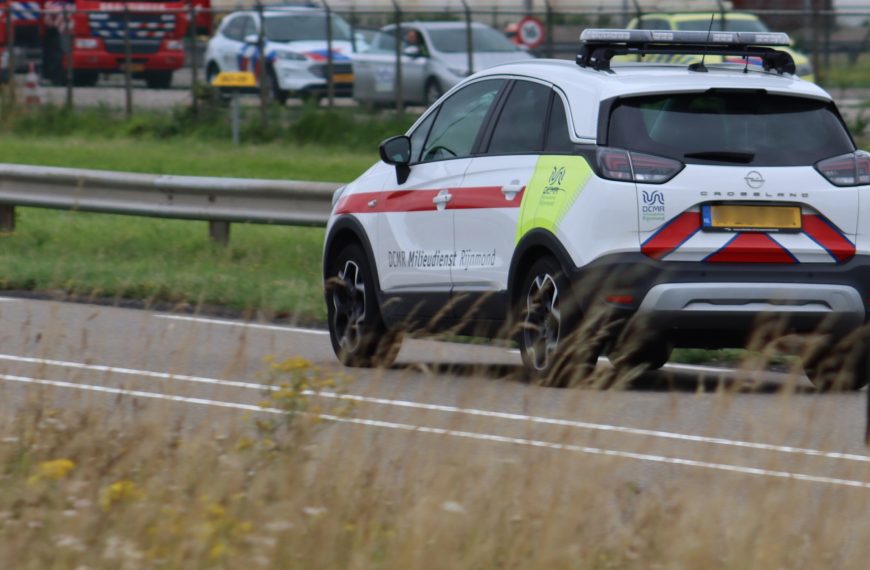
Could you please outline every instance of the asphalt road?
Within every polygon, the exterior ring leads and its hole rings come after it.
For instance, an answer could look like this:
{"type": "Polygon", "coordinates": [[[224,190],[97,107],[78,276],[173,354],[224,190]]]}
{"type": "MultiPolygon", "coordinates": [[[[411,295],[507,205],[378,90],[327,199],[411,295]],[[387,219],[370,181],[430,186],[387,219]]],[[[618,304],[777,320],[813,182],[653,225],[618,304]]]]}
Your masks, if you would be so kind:
{"type": "Polygon", "coordinates": [[[2,297],[0,307],[0,405],[8,411],[37,396],[50,406],[83,406],[108,412],[162,404],[186,420],[227,424],[249,420],[249,415],[273,413],[259,406],[270,389],[264,385],[265,358],[307,357],[329,373],[343,371],[351,377],[346,394],[322,393],[313,396],[327,408],[342,397],[356,403],[350,417],[335,418],[333,429],[383,433],[428,445],[473,447],[479,454],[502,454],[518,448],[535,448],[551,453],[575,456],[588,466],[604,460],[618,462],[621,475],[641,484],[696,479],[713,482],[725,478],[767,483],[797,480],[810,489],[870,489],[870,455],[862,442],[866,393],[816,394],[804,376],[671,365],[661,371],[644,375],[627,390],[605,391],[577,388],[562,390],[532,386],[518,382],[519,356],[504,348],[419,340],[405,341],[397,365],[389,370],[349,370],[337,366],[325,332],[285,326],[108,307],[2,297]]]}

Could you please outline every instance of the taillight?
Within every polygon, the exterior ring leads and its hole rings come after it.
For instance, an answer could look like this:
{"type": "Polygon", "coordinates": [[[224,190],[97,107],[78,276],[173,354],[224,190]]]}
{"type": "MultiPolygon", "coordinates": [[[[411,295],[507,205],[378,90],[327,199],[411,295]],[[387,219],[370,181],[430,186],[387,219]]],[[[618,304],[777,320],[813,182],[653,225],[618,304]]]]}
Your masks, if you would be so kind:
{"type": "Polygon", "coordinates": [[[815,167],[828,181],[837,186],[844,187],[870,184],[870,154],[865,151],[856,151],[856,152],[838,156],[818,162],[815,167]]]}
{"type": "Polygon", "coordinates": [[[608,179],[649,184],[659,184],[669,181],[685,167],[681,162],[668,158],[640,153],[611,148],[599,148],[597,155],[599,170],[601,176],[608,179]]]}

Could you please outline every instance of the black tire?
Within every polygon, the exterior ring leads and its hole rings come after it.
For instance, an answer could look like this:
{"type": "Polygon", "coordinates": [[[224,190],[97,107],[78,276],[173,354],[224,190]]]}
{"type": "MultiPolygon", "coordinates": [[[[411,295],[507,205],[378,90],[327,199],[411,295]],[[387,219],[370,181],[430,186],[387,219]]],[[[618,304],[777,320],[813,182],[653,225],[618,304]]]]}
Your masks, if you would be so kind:
{"type": "Polygon", "coordinates": [[[330,338],[335,354],[344,365],[358,367],[388,367],[394,362],[401,344],[401,335],[387,328],[380,314],[373,275],[363,248],[357,244],[350,244],[342,249],[329,266],[326,293],[330,338]]]}
{"type": "Polygon", "coordinates": [[[155,71],[153,72],[147,72],[144,77],[147,87],[151,89],[168,89],[172,86],[173,75],[173,71],[155,71]]]}
{"type": "Polygon", "coordinates": [[[73,75],[73,82],[76,87],[94,87],[97,83],[99,79],[99,73],[94,71],[90,71],[74,70],[73,75]]]}
{"type": "Polygon", "coordinates": [[[50,36],[46,41],[43,50],[43,74],[50,82],[54,86],[62,86],[66,84],[66,78],[63,63],[63,56],[59,39],[57,36],[50,36]]]}
{"type": "Polygon", "coordinates": [[[435,103],[443,94],[444,92],[436,78],[430,77],[427,81],[424,89],[424,104],[428,107],[435,103]]]}
{"type": "Polygon", "coordinates": [[[271,99],[281,106],[285,106],[289,96],[289,92],[280,88],[274,69],[270,67],[267,73],[268,89],[271,99]]]}
{"type": "MultiPolygon", "coordinates": [[[[221,71],[216,62],[212,61],[207,64],[206,71],[206,82],[210,87],[213,81],[221,71]]],[[[212,96],[214,101],[218,103],[227,103],[230,99],[229,94],[224,90],[216,87],[212,87],[212,96]]]]}
{"type": "Polygon", "coordinates": [[[558,388],[566,387],[584,379],[594,370],[601,348],[598,344],[582,338],[579,323],[580,313],[569,282],[557,260],[549,255],[540,258],[531,266],[522,282],[517,299],[518,328],[517,339],[522,359],[529,378],[533,383],[558,388]]]}
{"type": "Polygon", "coordinates": [[[820,349],[803,360],[803,366],[808,377],[817,389],[824,391],[845,391],[858,390],[867,385],[870,378],[870,341],[867,337],[868,332],[862,329],[845,338],[837,343],[831,349],[820,349]]]}
{"type": "Polygon", "coordinates": [[[647,371],[660,369],[668,362],[673,349],[666,341],[649,339],[644,341],[640,340],[625,339],[625,344],[630,348],[624,349],[618,345],[609,355],[612,364],[619,373],[634,371],[647,371]]]}

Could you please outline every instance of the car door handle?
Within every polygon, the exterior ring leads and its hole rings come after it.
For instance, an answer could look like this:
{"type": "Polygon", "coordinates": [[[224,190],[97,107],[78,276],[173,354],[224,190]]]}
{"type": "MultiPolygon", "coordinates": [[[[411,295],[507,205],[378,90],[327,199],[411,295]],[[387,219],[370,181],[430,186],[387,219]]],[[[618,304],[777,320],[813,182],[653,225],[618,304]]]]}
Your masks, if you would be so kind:
{"type": "Polygon", "coordinates": [[[445,190],[443,190],[433,198],[433,202],[436,206],[438,210],[442,210],[446,208],[447,204],[452,200],[452,195],[445,190]]]}
{"type": "Polygon", "coordinates": [[[516,182],[511,182],[511,183],[502,187],[501,190],[504,196],[507,201],[513,201],[519,192],[523,190],[524,186],[516,182]]]}

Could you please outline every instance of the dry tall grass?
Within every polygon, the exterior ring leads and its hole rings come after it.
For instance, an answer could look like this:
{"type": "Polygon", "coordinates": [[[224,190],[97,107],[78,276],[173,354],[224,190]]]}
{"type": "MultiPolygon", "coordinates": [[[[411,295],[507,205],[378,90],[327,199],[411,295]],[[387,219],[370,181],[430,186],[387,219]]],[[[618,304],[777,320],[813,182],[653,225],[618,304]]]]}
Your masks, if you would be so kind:
{"type": "MultiPolygon", "coordinates": [[[[333,379],[300,359],[272,364],[268,376],[278,389],[264,393],[264,405],[283,413],[241,415],[230,411],[194,422],[176,404],[135,406],[130,414],[122,396],[114,412],[54,410],[34,391],[31,403],[1,421],[0,446],[3,475],[0,491],[0,559],[4,568],[28,569],[175,568],[423,569],[648,568],[865,568],[870,555],[868,511],[870,490],[638,462],[558,450],[319,421],[317,413],[365,417],[367,411],[306,394],[306,390],[333,389],[333,379]]],[[[700,458],[768,468],[795,468],[793,459],[772,454],[750,461],[741,450],[707,450],[700,458]]],[[[771,416],[758,424],[757,439],[763,440],[770,431],[787,430],[800,419],[779,413],[788,407],[787,396],[770,402],[771,416]]],[[[449,429],[485,430],[475,418],[452,418],[449,429]]],[[[870,481],[866,463],[839,473],[870,481]]],[[[576,434],[557,429],[546,435],[554,442],[569,442],[576,434]]],[[[720,409],[732,405],[733,393],[713,397],[720,409]]],[[[533,437],[532,426],[518,426],[519,434],[533,437]]],[[[645,451],[649,442],[638,441],[633,450],[645,451]]]]}

